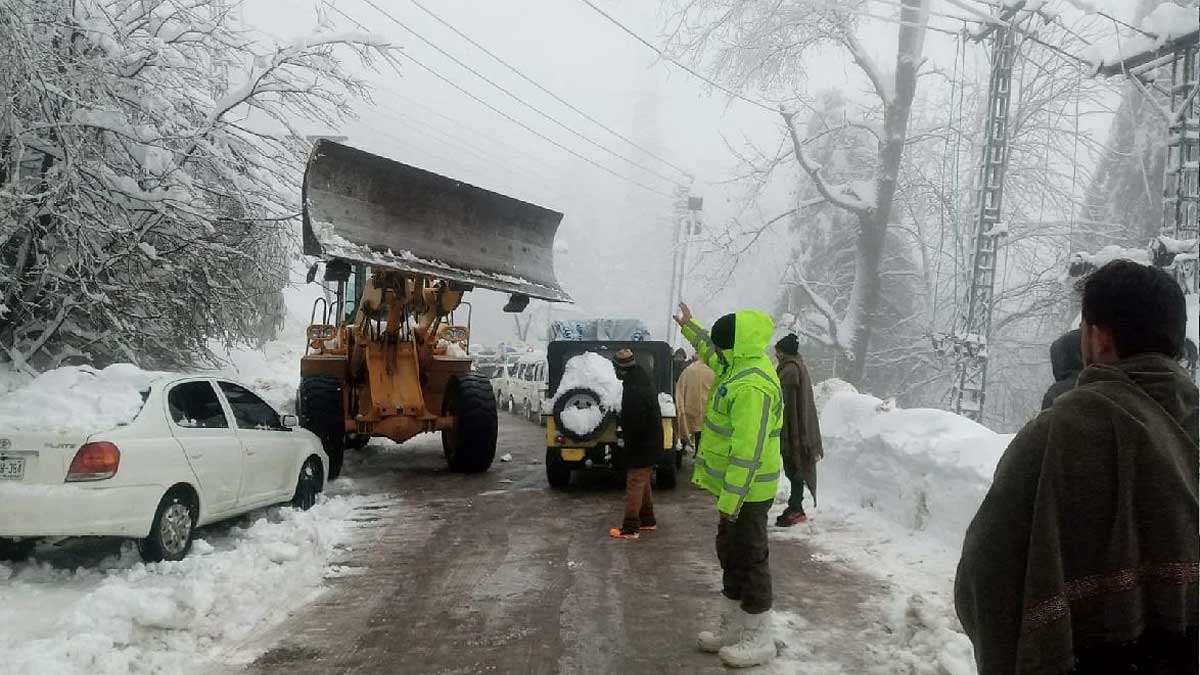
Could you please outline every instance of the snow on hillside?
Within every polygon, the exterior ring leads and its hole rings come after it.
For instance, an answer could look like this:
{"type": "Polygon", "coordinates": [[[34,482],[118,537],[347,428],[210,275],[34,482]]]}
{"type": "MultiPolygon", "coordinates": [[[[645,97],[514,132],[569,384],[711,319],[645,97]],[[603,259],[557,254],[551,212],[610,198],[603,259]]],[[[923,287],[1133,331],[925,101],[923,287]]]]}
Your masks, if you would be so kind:
{"type": "Polygon", "coordinates": [[[0,675],[39,673],[74,675],[173,674],[196,671],[237,658],[236,647],[254,632],[277,622],[321,592],[323,578],[339,574],[335,562],[360,525],[349,518],[358,507],[380,505],[379,498],[350,496],[327,498],[307,513],[283,507],[260,513],[232,528],[216,527],[200,531],[189,556],[180,562],[143,564],[131,542],[103,561],[81,563],[69,553],[52,546],[39,546],[30,562],[0,565],[0,675]]]}

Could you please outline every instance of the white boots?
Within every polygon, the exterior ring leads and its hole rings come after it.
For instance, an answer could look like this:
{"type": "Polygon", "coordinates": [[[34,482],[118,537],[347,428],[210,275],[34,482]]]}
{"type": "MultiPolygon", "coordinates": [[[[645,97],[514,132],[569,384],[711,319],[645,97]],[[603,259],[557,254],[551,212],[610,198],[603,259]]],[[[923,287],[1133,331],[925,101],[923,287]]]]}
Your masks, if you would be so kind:
{"type": "Polygon", "coordinates": [[[722,604],[719,629],[715,632],[711,631],[701,632],[698,636],[698,643],[700,650],[709,653],[717,653],[724,647],[735,644],[740,638],[742,626],[741,622],[743,614],[740,608],[740,601],[730,599],[722,595],[722,604]]]}
{"type": "Polygon", "coordinates": [[[719,629],[715,632],[709,631],[701,632],[698,637],[698,645],[702,652],[719,653],[721,659],[727,667],[742,668],[766,664],[773,660],[776,655],[776,647],[771,629],[770,612],[750,615],[741,610],[739,601],[731,600],[722,596],[723,603],[719,629]]]}
{"type": "Polygon", "coordinates": [[[719,650],[720,658],[727,667],[742,668],[767,664],[776,657],[776,648],[772,631],[769,611],[758,614],[747,614],[739,610],[742,627],[740,636],[736,643],[724,647],[719,650]]]}

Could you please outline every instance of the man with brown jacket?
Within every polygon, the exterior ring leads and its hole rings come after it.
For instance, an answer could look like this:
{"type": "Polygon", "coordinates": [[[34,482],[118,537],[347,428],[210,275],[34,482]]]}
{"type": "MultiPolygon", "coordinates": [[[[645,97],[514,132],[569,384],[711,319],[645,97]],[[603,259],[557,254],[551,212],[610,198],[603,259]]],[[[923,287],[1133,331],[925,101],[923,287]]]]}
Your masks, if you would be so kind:
{"type": "Polygon", "coordinates": [[[993,484],[966,533],[955,586],[955,605],[964,630],[973,642],[979,675],[1197,674],[1200,547],[1198,391],[1178,361],[1186,329],[1185,299],[1176,281],[1162,270],[1119,260],[1102,267],[1082,282],[1081,347],[1085,366],[1075,388],[1063,394],[1013,439],[996,468],[993,484]]]}
{"type": "Polygon", "coordinates": [[[679,438],[686,446],[690,446],[694,449],[699,447],[699,438],[702,431],[706,404],[716,376],[714,372],[703,360],[693,357],[691,363],[683,370],[675,387],[675,398],[679,438]]]}
{"type": "Polygon", "coordinates": [[[776,526],[787,527],[807,521],[807,516],[802,505],[806,485],[815,503],[816,463],[824,457],[819,422],[819,412],[816,408],[811,378],[799,353],[799,338],[794,334],[789,334],[776,343],[777,368],[784,399],[784,410],[781,449],[785,473],[791,484],[791,491],[787,508],[777,519],[776,526]]]}

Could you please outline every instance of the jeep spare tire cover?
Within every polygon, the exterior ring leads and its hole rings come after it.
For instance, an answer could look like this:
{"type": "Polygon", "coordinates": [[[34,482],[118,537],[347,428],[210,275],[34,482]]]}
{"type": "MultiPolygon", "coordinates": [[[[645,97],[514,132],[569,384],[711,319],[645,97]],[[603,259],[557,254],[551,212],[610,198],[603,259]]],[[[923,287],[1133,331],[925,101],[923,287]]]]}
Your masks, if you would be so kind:
{"type": "Polygon", "coordinates": [[[601,408],[601,396],[591,388],[571,388],[557,397],[553,407],[553,417],[557,428],[565,437],[578,442],[588,442],[600,436],[610,421],[612,413],[601,408]]]}

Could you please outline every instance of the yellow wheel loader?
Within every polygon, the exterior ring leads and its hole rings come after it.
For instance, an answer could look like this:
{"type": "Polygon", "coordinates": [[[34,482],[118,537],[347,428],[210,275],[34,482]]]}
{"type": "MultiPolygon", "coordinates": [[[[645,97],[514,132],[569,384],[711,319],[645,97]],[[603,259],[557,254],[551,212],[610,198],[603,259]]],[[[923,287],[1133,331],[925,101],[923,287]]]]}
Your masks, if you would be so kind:
{"type": "MultiPolygon", "coordinates": [[[[380,436],[401,443],[421,433],[440,432],[449,469],[462,472],[486,472],[494,459],[497,436],[496,404],[489,380],[470,371],[470,305],[463,295],[477,287],[511,294],[505,311],[522,311],[532,297],[553,302],[570,302],[553,274],[553,240],[563,214],[323,139],[315,145],[306,168],[303,187],[303,251],[324,263],[324,279],[336,289],[331,300],[317,299],[300,368],[297,410],[302,425],[320,437],[331,460],[330,477],[339,474],[345,450],[380,436]]],[[[309,271],[309,282],[315,279],[320,261],[309,271]]]]}

